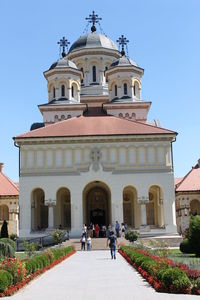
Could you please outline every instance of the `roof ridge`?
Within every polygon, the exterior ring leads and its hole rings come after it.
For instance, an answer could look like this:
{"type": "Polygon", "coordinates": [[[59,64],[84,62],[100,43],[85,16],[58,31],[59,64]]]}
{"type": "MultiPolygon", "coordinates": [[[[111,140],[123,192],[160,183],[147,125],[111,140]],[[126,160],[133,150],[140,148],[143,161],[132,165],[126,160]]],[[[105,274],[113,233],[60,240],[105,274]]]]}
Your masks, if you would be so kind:
{"type": "Polygon", "coordinates": [[[181,179],[183,180],[179,180],[181,181],[175,185],[176,187],[176,189],[180,187],[181,185],[189,175],[193,170],[193,166],[190,171],[181,179]]]}
{"type": "MultiPolygon", "coordinates": [[[[144,123],[143,122],[129,119],[123,118],[123,120],[125,120],[131,122],[140,124],[146,126],[153,128],[156,128],[169,131],[172,133],[174,133],[179,134],[176,132],[163,127],[155,126],[150,124],[144,123]]],[[[122,119],[122,118],[118,116],[112,116],[120,119],[122,119]]]]}

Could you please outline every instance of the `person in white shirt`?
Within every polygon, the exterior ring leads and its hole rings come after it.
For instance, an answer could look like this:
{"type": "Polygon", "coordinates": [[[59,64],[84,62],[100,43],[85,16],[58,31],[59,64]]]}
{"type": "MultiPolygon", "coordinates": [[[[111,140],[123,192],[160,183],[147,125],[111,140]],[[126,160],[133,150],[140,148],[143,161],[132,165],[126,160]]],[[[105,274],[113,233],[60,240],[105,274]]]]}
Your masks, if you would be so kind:
{"type": "Polygon", "coordinates": [[[90,236],[91,235],[88,235],[87,240],[87,251],[91,251],[92,247],[92,240],[90,236]]]}

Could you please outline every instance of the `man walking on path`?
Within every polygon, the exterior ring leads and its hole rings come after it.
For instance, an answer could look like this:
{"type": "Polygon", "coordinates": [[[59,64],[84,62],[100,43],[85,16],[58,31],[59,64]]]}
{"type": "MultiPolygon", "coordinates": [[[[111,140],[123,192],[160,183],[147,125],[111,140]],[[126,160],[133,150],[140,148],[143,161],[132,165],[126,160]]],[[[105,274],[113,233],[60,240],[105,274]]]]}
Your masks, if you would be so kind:
{"type": "Polygon", "coordinates": [[[111,231],[111,233],[107,240],[107,246],[111,247],[110,248],[111,254],[111,259],[114,259],[112,258],[116,259],[116,251],[117,241],[117,237],[115,236],[113,231],[111,231]]]}

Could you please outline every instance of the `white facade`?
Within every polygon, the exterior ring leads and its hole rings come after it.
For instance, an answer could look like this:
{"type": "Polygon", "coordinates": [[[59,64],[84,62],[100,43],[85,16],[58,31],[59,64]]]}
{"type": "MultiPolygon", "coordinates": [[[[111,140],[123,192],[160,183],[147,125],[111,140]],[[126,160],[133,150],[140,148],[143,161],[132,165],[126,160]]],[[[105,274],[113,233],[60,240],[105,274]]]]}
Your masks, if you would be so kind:
{"type": "MultiPolygon", "coordinates": [[[[124,135],[106,134],[102,136],[89,135],[81,136],[75,134],[72,136],[54,135],[54,124],[64,121],[68,127],[68,119],[88,115],[96,116],[100,111],[102,115],[111,115],[133,121],[136,127],[138,121],[145,124],[150,106],[150,102],[143,102],[141,95],[141,79],[144,70],[138,67],[136,63],[121,55],[112,41],[105,36],[94,32],[80,38],[81,41],[90,39],[90,43],[83,46],[78,40],[74,43],[66,56],[53,65],[44,74],[48,82],[48,103],[39,106],[44,122],[45,127],[52,129],[52,136],[31,137],[19,136],[14,139],[20,147],[20,236],[29,236],[33,233],[41,234],[41,229],[51,230],[60,226],[69,229],[72,236],[78,236],[81,232],[82,224],[97,223],[104,225],[126,222],[129,226],[142,231],[158,231],[168,233],[176,233],[174,185],[172,153],[172,143],[175,139],[176,132],[154,134],[154,127],[149,125],[151,130],[149,134],[136,133],[124,135]]],[[[37,129],[41,134],[43,129],[37,129]]]]}

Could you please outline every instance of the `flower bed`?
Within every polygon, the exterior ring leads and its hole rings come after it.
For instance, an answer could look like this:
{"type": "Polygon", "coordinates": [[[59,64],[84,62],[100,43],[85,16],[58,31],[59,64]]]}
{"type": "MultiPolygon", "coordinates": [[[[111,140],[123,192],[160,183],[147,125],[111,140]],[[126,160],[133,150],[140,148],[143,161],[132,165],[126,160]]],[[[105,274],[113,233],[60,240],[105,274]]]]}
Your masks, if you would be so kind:
{"type": "Polygon", "coordinates": [[[178,293],[189,294],[193,294],[200,295],[200,271],[196,270],[192,270],[186,265],[180,263],[176,264],[171,260],[152,255],[150,252],[138,248],[134,248],[130,246],[121,246],[119,250],[120,254],[142,275],[157,292],[178,293]]]}
{"type": "Polygon", "coordinates": [[[51,250],[45,251],[44,253],[37,255],[32,258],[22,261],[18,260],[15,258],[7,258],[1,262],[0,269],[0,297],[8,296],[13,295],[17,291],[23,287],[33,279],[39,275],[50,269],[64,260],[70,256],[75,253],[75,249],[72,245],[68,247],[58,248],[51,250]]]}

